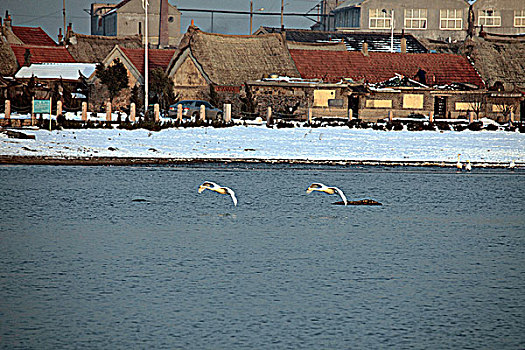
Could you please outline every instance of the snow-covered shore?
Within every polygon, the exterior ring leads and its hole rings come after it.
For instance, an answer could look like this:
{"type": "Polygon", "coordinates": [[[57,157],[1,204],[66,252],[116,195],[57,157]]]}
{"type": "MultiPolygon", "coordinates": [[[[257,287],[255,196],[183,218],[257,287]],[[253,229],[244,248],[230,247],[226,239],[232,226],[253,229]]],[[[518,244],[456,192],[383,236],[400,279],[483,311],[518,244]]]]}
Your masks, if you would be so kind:
{"type": "Polygon", "coordinates": [[[104,157],[121,158],[141,158],[201,160],[225,159],[246,160],[315,161],[354,162],[420,162],[453,164],[460,153],[462,160],[491,166],[508,164],[512,159],[519,165],[525,163],[525,135],[517,132],[491,131],[440,132],[436,131],[376,131],[369,129],[352,129],[340,127],[272,129],[265,126],[237,126],[228,128],[201,127],[197,128],[169,128],[155,133],[143,129],[130,131],[115,129],[83,129],[52,131],[33,129],[21,130],[26,134],[35,136],[34,140],[9,138],[0,132],[0,156],[72,158],[104,157]]]}

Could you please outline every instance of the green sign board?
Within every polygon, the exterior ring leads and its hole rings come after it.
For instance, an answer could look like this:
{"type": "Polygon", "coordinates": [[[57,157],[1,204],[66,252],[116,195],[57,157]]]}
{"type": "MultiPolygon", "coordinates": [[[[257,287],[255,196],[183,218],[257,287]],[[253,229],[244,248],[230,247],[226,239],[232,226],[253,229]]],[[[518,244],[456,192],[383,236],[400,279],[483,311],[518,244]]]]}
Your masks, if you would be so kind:
{"type": "Polygon", "coordinates": [[[51,113],[51,100],[39,100],[35,99],[34,101],[33,99],[33,113],[51,113]]]}

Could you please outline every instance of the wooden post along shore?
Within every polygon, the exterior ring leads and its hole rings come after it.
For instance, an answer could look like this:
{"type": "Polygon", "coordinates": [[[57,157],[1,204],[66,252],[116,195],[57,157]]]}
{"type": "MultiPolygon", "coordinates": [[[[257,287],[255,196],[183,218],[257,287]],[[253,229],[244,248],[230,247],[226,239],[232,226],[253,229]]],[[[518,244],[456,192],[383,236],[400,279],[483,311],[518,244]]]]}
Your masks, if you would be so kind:
{"type": "Polygon", "coordinates": [[[87,121],[87,110],[88,106],[87,102],[82,102],[82,121],[87,121]]]}
{"type": "Polygon", "coordinates": [[[112,118],[111,116],[112,112],[112,107],[111,102],[107,102],[106,105],[106,120],[107,122],[111,122],[112,118]]]}
{"type": "Polygon", "coordinates": [[[313,111],[311,107],[309,107],[307,111],[307,120],[310,125],[312,122],[312,117],[313,111]]]}
{"type": "Polygon", "coordinates": [[[10,119],[11,111],[11,104],[10,100],[5,100],[5,119],[10,119]]]}
{"type": "Polygon", "coordinates": [[[268,106],[267,111],[267,116],[266,123],[267,125],[271,125],[272,123],[272,110],[271,106],[268,106]]]}
{"type": "Polygon", "coordinates": [[[136,118],[136,105],[135,103],[131,103],[130,108],[130,119],[128,119],[132,122],[135,122],[136,118]]]}
{"type": "Polygon", "coordinates": [[[430,111],[429,116],[429,122],[432,123],[434,122],[434,112],[432,111],[430,111]]]}
{"type": "Polygon", "coordinates": [[[353,118],[353,111],[350,107],[348,110],[348,121],[351,121],[353,118]]]}
{"type": "Polygon", "coordinates": [[[183,109],[182,104],[179,104],[177,107],[177,117],[180,123],[181,121],[182,123],[183,113],[183,109]]]}
{"type": "Polygon", "coordinates": [[[62,114],[63,110],[63,105],[62,101],[58,100],[57,103],[57,110],[56,115],[58,116],[62,114]]]}
{"type": "Polygon", "coordinates": [[[160,108],[158,103],[154,104],[154,118],[155,122],[158,122],[160,119],[160,108]]]}
{"type": "Polygon", "coordinates": [[[228,123],[231,121],[231,104],[224,104],[223,113],[224,111],[224,121],[228,123]]]}
{"type": "Polygon", "coordinates": [[[388,115],[389,122],[392,123],[393,121],[393,111],[391,110],[389,110],[388,115]]]}
{"type": "Polygon", "coordinates": [[[206,118],[206,113],[205,106],[203,103],[200,107],[200,120],[204,121],[206,118]]]}

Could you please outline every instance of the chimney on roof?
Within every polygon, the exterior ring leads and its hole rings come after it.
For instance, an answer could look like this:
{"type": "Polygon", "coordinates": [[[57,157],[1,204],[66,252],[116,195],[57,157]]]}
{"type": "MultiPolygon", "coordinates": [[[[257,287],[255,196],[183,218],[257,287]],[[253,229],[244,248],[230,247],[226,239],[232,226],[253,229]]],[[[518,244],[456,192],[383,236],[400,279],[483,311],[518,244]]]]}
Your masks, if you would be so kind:
{"type": "Polygon", "coordinates": [[[364,56],[368,56],[368,44],[365,40],[362,45],[362,53],[364,56]]]}
{"type": "Polygon", "coordinates": [[[65,34],[67,39],[69,37],[71,33],[69,32],[72,32],[72,23],[69,23],[67,27],[67,32],[65,34]]]}
{"type": "Polygon", "coordinates": [[[168,15],[169,9],[168,4],[168,0],[161,0],[160,3],[160,12],[159,35],[159,42],[158,44],[159,48],[164,48],[168,46],[169,46],[169,38],[168,19],[168,15]]]}
{"type": "Polygon", "coordinates": [[[12,23],[11,16],[6,9],[5,20],[5,25],[6,29],[11,30],[11,25],[12,23]]]}
{"type": "Polygon", "coordinates": [[[62,29],[63,28],[59,28],[58,39],[58,43],[61,44],[63,40],[62,29]]]}

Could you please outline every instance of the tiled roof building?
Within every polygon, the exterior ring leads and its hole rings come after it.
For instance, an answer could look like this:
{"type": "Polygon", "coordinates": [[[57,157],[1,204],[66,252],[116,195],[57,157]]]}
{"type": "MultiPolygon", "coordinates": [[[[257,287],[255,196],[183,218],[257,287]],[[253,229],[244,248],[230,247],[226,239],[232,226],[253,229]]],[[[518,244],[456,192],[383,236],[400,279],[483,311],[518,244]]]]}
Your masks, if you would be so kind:
{"type": "Polygon", "coordinates": [[[424,54],[369,52],[366,55],[360,52],[354,52],[299,50],[290,50],[293,59],[302,77],[308,79],[317,78],[329,82],[337,82],[345,78],[350,78],[354,80],[362,80],[369,83],[375,83],[387,80],[399,74],[411,78],[416,77],[422,70],[425,75],[425,83],[431,86],[449,84],[456,82],[472,84],[484,88],[484,82],[469,61],[464,56],[449,54],[424,54]]]}

